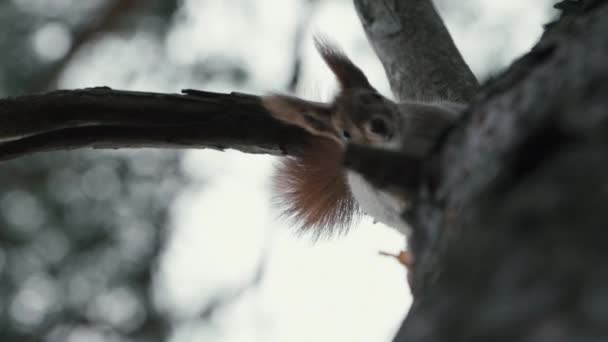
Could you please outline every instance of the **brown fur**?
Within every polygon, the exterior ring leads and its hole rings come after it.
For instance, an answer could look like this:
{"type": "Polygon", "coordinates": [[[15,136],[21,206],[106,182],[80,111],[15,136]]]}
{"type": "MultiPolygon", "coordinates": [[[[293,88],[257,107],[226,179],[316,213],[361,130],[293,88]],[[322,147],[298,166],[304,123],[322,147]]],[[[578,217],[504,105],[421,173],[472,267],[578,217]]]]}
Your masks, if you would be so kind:
{"type": "MultiPolygon", "coordinates": [[[[285,157],[276,170],[274,182],[274,192],[279,203],[284,208],[283,215],[295,221],[302,231],[310,231],[317,237],[347,230],[360,211],[347,182],[342,162],[345,143],[345,132],[354,142],[367,143],[350,118],[350,113],[342,113],[373,95],[374,103],[383,100],[371,86],[363,73],[344,53],[340,48],[326,40],[318,38],[314,41],[322,57],[337,78],[341,91],[331,104],[308,101],[296,97],[281,95],[265,96],[262,100],[264,106],[276,119],[303,128],[314,136],[298,151],[292,152],[292,157],[285,157]],[[354,105],[346,106],[354,101],[354,105]]],[[[370,112],[366,106],[362,111],[368,119],[370,112]]]]}
{"type": "Polygon", "coordinates": [[[315,45],[321,56],[335,75],[342,90],[353,88],[372,88],[364,74],[346,55],[339,47],[328,40],[329,39],[317,37],[315,40],[315,45]]]}
{"type": "Polygon", "coordinates": [[[343,147],[332,140],[320,137],[312,139],[291,157],[285,157],[278,166],[274,179],[274,192],[279,203],[283,208],[283,215],[295,221],[302,231],[311,232],[317,237],[325,234],[330,235],[337,232],[343,232],[350,226],[358,212],[358,207],[349,189],[342,164],[343,147]]]}

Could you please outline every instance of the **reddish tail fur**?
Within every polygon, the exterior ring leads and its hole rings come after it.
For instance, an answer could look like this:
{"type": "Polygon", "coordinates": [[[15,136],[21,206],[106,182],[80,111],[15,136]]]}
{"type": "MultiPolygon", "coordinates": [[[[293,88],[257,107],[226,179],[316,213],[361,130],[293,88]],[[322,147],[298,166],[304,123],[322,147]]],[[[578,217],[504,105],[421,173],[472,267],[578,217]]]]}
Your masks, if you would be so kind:
{"type": "Polygon", "coordinates": [[[311,231],[317,236],[345,231],[350,225],[358,211],[357,205],[350,191],[341,162],[344,148],[330,139],[318,137],[309,141],[308,145],[304,146],[291,157],[285,157],[276,170],[274,181],[274,191],[280,205],[284,208],[283,215],[292,219],[300,226],[302,231],[311,231]]]}

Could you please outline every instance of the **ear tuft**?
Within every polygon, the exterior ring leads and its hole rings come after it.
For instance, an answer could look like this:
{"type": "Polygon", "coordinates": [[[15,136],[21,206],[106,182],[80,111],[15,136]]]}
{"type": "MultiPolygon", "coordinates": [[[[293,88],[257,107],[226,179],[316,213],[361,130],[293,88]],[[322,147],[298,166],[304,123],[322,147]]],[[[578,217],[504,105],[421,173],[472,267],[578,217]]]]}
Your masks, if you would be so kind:
{"type": "Polygon", "coordinates": [[[346,55],[340,47],[326,38],[318,36],[314,38],[316,48],[328,66],[332,71],[336,77],[342,89],[357,88],[372,88],[372,87],[364,74],[346,55]]]}

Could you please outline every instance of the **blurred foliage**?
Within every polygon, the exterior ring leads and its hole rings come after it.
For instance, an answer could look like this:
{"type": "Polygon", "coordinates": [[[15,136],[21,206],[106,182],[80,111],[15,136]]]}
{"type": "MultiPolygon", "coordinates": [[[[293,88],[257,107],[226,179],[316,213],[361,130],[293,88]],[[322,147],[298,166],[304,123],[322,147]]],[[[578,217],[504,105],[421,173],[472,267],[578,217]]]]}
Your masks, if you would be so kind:
{"type": "Polygon", "coordinates": [[[153,33],[160,37],[164,34],[178,7],[178,0],[101,0],[87,1],[65,0],[4,0],[0,5],[0,21],[5,29],[0,32],[0,49],[5,52],[0,60],[0,96],[44,90],[53,86],[58,72],[61,72],[65,64],[76,50],[92,40],[99,34],[110,32],[131,32],[137,29],[153,33]]]}
{"type": "Polygon", "coordinates": [[[83,340],[124,341],[129,335],[136,340],[157,340],[166,334],[166,324],[162,318],[156,316],[149,290],[155,260],[158,255],[163,234],[162,229],[166,222],[166,210],[179,184],[176,154],[150,151],[125,154],[98,151],[49,153],[3,163],[0,167],[0,238],[0,270],[2,277],[0,284],[0,341],[35,341],[42,338],[52,341],[68,341],[76,334],[85,334],[83,340]]]}
{"type": "MultiPolygon", "coordinates": [[[[179,154],[171,151],[139,151],[123,152],[86,150],[40,154],[0,163],[0,341],[162,341],[169,333],[169,323],[155,309],[150,286],[167,223],[167,209],[183,181],[179,168],[179,154]]],[[[0,19],[5,29],[0,32],[0,49],[5,52],[0,56],[0,97],[26,93],[52,87],[55,80],[48,76],[60,73],[73,40],[114,0],[81,1],[71,0],[5,0],[0,3],[0,19]],[[55,54],[41,55],[36,45],[58,44],[55,54]]],[[[178,1],[137,1],[143,4],[123,13],[106,30],[124,32],[143,30],[153,33],[161,40],[178,7],[178,1]]]]}

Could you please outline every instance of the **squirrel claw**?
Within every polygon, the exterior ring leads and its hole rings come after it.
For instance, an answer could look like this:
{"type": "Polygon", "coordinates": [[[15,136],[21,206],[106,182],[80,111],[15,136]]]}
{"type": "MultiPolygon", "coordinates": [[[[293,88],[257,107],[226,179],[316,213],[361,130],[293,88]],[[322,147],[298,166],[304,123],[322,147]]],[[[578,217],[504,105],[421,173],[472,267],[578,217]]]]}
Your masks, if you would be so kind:
{"type": "Polygon", "coordinates": [[[380,250],[380,254],[385,256],[389,256],[394,258],[408,270],[407,275],[407,281],[410,288],[413,288],[414,278],[412,270],[413,270],[413,257],[411,253],[407,251],[400,251],[399,254],[393,254],[381,251],[380,250]]]}
{"type": "Polygon", "coordinates": [[[413,259],[411,253],[407,251],[402,251],[397,254],[396,255],[391,253],[380,251],[380,254],[385,256],[389,256],[394,258],[400,263],[404,266],[409,269],[413,264],[413,259]]]}

